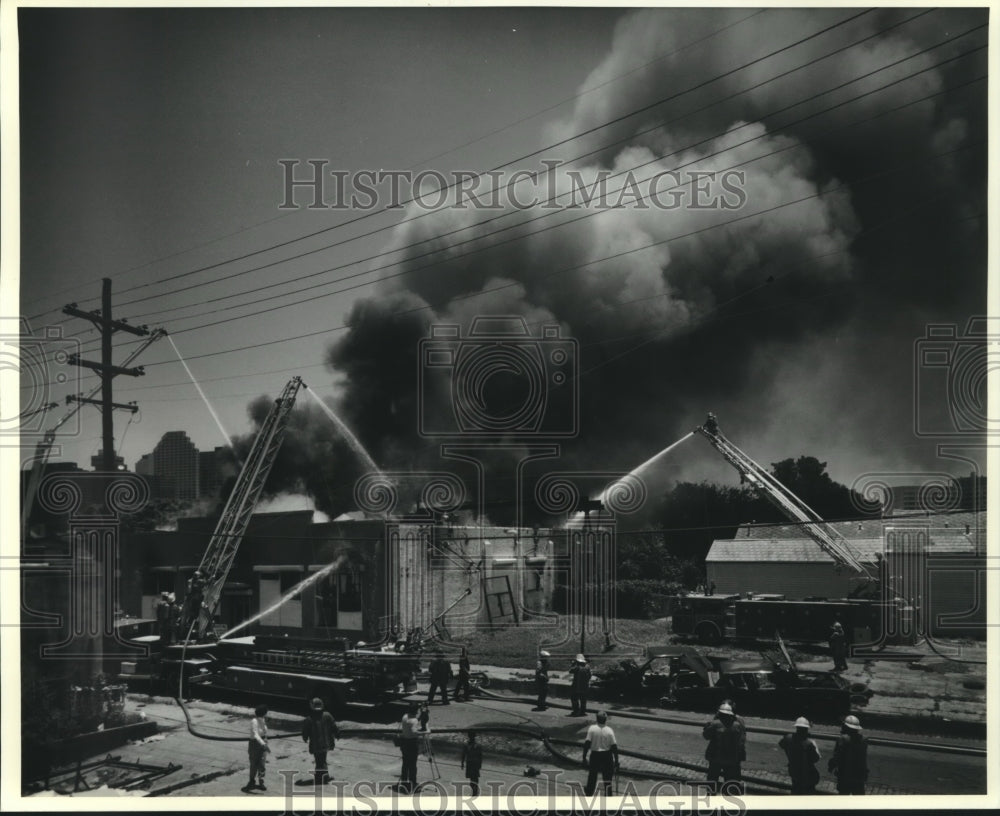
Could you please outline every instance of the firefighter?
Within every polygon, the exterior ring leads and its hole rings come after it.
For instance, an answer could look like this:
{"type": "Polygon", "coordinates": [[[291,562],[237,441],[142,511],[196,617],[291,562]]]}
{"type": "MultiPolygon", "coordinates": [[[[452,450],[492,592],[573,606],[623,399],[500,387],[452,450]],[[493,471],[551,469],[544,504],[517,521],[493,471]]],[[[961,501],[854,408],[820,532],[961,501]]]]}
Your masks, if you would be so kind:
{"type": "Polygon", "coordinates": [[[706,749],[705,758],[708,762],[708,781],[713,787],[717,785],[720,775],[725,782],[741,780],[741,763],[746,757],[746,734],[744,725],[735,715],[732,705],[724,701],[719,707],[714,719],[707,723],[703,729],[703,736],[709,743],[706,749]]]}
{"type": "Polygon", "coordinates": [[[204,589],[204,578],[200,570],[196,570],[188,584],[188,591],[184,601],[183,616],[183,633],[185,640],[193,624],[197,619],[203,605],[204,589]]]}
{"type": "Polygon", "coordinates": [[[846,637],[842,626],[839,621],[835,621],[831,628],[829,640],[829,646],[831,655],[834,661],[834,671],[842,671],[848,669],[846,657],[847,647],[846,637]]]}
{"type": "Polygon", "coordinates": [[[328,772],[327,753],[335,748],[335,741],[339,736],[339,729],[332,715],[325,709],[323,701],[319,698],[314,698],[310,703],[311,710],[310,715],[303,720],[302,733],[303,741],[308,743],[309,751],[313,754],[315,762],[315,780],[318,785],[334,779],[328,772]]]}
{"type": "Polygon", "coordinates": [[[448,682],[452,675],[452,670],[449,662],[445,660],[443,653],[439,652],[435,655],[435,659],[429,664],[429,691],[427,700],[428,704],[432,704],[435,692],[440,687],[442,703],[445,705],[449,704],[447,689],[448,682]]]}
{"type": "Polygon", "coordinates": [[[170,637],[171,641],[179,638],[180,622],[181,611],[176,602],[176,597],[174,592],[168,592],[168,613],[170,633],[170,637]]]}
{"type": "Polygon", "coordinates": [[[471,666],[466,647],[462,647],[458,663],[459,667],[457,682],[452,696],[455,700],[464,699],[464,701],[469,701],[471,697],[470,681],[471,677],[471,666]],[[462,694],[460,699],[460,689],[462,694]]]}
{"type": "Polygon", "coordinates": [[[265,718],[268,712],[267,705],[258,705],[255,709],[255,715],[251,722],[251,734],[248,744],[249,766],[249,783],[240,790],[247,793],[255,789],[263,791],[267,790],[264,783],[266,755],[270,750],[267,740],[267,726],[265,718]]]}
{"type": "Polygon", "coordinates": [[[859,720],[854,714],[845,718],[841,731],[834,748],[834,753],[828,764],[828,769],[836,775],[838,793],[845,795],[864,795],[869,772],[867,764],[867,742],[861,732],[862,728],[859,720]]]}
{"type": "Polygon", "coordinates": [[[419,754],[419,723],[417,715],[419,706],[415,703],[411,703],[407,712],[402,719],[397,733],[396,742],[400,749],[402,762],[400,778],[400,790],[405,793],[412,793],[416,784],[417,768],[417,762],[419,754]]]}
{"type": "Polygon", "coordinates": [[[173,633],[171,623],[170,596],[169,592],[163,591],[160,600],[157,604],[155,612],[160,643],[163,646],[169,646],[173,638],[173,633]]]}
{"type": "Polygon", "coordinates": [[[470,780],[473,795],[477,797],[480,793],[479,781],[483,757],[481,746],[477,742],[475,732],[470,730],[468,734],[467,742],[463,749],[461,759],[461,766],[466,772],[466,778],[470,780]]]}
{"type": "Polygon", "coordinates": [[[586,716],[587,699],[592,673],[584,654],[578,654],[573,664],[569,670],[571,677],[571,703],[572,709],[569,716],[586,716]]]}
{"type": "Polygon", "coordinates": [[[583,791],[589,797],[595,792],[598,774],[602,776],[605,793],[610,796],[612,792],[612,781],[619,768],[619,752],[614,732],[607,724],[607,712],[599,711],[596,717],[596,723],[591,725],[588,729],[583,747],[583,762],[589,769],[587,782],[583,791]],[[588,751],[590,754],[588,764],[588,751]]]}
{"type": "Polygon", "coordinates": [[[810,722],[804,717],[799,717],[794,724],[795,732],[784,735],[779,741],[779,745],[785,753],[788,761],[788,772],[791,779],[793,795],[806,795],[815,794],[820,775],[816,765],[821,758],[819,750],[814,740],[809,737],[810,722]]]}
{"type": "Polygon", "coordinates": [[[535,682],[537,694],[537,702],[534,711],[544,711],[547,707],[546,703],[548,691],[549,677],[549,663],[550,653],[542,649],[539,654],[539,658],[536,664],[535,675],[535,682]]]}

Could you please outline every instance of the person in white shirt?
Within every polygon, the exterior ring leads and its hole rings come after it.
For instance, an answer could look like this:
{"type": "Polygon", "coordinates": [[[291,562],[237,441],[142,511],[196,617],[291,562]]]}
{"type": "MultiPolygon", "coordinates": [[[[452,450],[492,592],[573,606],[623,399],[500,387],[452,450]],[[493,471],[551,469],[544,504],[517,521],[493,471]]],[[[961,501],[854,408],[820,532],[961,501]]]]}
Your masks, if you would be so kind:
{"type": "Polygon", "coordinates": [[[402,761],[400,780],[400,791],[406,793],[413,793],[416,785],[417,767],[417,762],[419,754],[419,738],[422,732],[426,732],[421,726],[417,715],[418,707],[416,703],[411,703],[401,722],[397,735],[397,743],[401,751],[402,761]]]}
{"type": "Polygon", "coordinates": [[[602,774],[605,793],[609,795],[612,793],[612,780],[619,767],[618,745],[613,729],[606,724],[608,715],[604,710],[597,713],[597,722],[588,728],[583,748],[583,762],[587,764],[589,751],[589,772],[584,794],[590,796],[595,792],[598,773],[602,774]]]}
{"type": "Polygon", "coordinates": [[[270,750],[267,741],[267,735],[268,731],[265,717],[269,709],[264,705],[258,705],[255,710],[255,715],[251,722],[251,736],[248,742],[249,767],[249,782],[241,791],[249,792],[255,789],[263,791],[267,790],[264,783],[266,753],[270,750]]]}

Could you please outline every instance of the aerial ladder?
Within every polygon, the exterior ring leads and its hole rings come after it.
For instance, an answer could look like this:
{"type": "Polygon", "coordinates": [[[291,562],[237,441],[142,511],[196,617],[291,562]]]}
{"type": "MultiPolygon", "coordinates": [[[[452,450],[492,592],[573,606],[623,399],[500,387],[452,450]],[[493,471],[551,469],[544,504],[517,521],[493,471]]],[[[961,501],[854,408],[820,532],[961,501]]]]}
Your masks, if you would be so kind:
{"type": "MultiPolygon", "coordinates": [[[[53,427],[46,431],[41,440],[37,443],[30,473],[27,480],[22,500],[21,516],[22,538],[27,538],[29,520],[46,463],[56,440],[56,436],[60,428],[79,412],[86,401],[93,399],[102,388],[102,384],[98,383],[84,398],[76,400],[77,404],[66,413],[53,427]]],[[[156,327],[122,363],[123,368],[127,367],[135,360],[155,341],[167,335],[167,330],[156,327]]],[[[73,399],[67,396],[67,405],[73,399]]],[[[56,407],[55,403],[48,407],[56,407]]]]}
{"type": "Polygon", "coordinates": [[[851,597],[871,597],[879,594],[879,578],[871,569],[858,559],[844,537],[771,474],[764,469],[723,435],[714,414],[709,413],[705,424],[693,430],[705,437],[709,442],[740,474],[742,478],[764,496],[791,520],[800,523],[803,529],[818,545],[824,552],[834,559],[838,569],[850,569],[863,582],[850,593],[851,597]]]}
{"type": "Polygon", "coordinates": [[[219,605],[223,588],[244,535],[257,504],[282,442],[292,408],[299,390],[304,384],[297,375],[288,382],[264,421],[242,468],[197,570],[193,576],[189,596],[193,595],[194,603],[184,605],[189,614],[183,624],[188,640],[202,641],[210,634],[215,613],[219,605]]]}

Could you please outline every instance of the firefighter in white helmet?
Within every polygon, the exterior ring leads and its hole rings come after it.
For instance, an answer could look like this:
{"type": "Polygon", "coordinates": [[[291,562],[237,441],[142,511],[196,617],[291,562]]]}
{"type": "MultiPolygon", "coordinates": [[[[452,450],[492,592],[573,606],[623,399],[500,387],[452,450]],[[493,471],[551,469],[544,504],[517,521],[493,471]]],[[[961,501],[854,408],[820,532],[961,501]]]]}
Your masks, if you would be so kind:
{"type": "Polygon", "coordinates": [[[867,762],[867,743],[862,733],[862,728],[858,717],[849,714],[845,719],[835,747],[833,757],[829,760],[828,769],[836,775],[838,793],[846,795],[864,795],[869,772],[867,762]]]}
{"type": "Polygon", "coordinates": [[[739,782],[741,778],[741,762],[746,758],[746,734],[744,725],[736,716],[731,704],[724,701],[719,707],[714,719],[703,727],[703,736],[709,743],[706,749],[705,758],[708,762],[708,780],[714,787],[721,776],[724,782],[739,782]]]}
{"type": "Polygon", "coordinates": [[[794,724],[795,732],[784,735],[779,741],[779,745],[785,753],[788,761],[788,772],[791,779],[793,795],[806,795],[815,794],[820,775],[816,766],[820,759],[820,752],[814,740],[809,737],[810,722],[804,717],[799,717],[794,724]]]}

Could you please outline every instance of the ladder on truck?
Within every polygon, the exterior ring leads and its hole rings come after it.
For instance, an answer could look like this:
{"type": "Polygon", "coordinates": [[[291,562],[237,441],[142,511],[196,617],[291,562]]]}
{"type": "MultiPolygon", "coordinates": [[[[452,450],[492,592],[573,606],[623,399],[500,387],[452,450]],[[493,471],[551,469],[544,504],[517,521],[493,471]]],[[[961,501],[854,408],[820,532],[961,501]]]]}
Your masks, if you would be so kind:
{"type": "Polygon", "coordinates": [[[202,603],[190,635],[193,640],[202,640],[211,629],[214,616],[220,601],[223,588],[240,545],[282,442],[290,414],[303,381],[297,375],[288,382],[264,421],[244,464],[198,568],[204,582],[202,603]]]}
{"type": "Polygon", "coordinates": [[[791,520],[802,523],[803,530],[817,543],[822,550],[834,559],[838,569],[848,568],[869,583],[864,586],[858,587],[855,592],[877,583],[877,578],[856,556],[845,539],[828,523],[779,481],[723,435],[713,414],[709,414],[705,424],[694,429],[705,437],[740,474],[742,478],[768,499],[791,520]]]}

